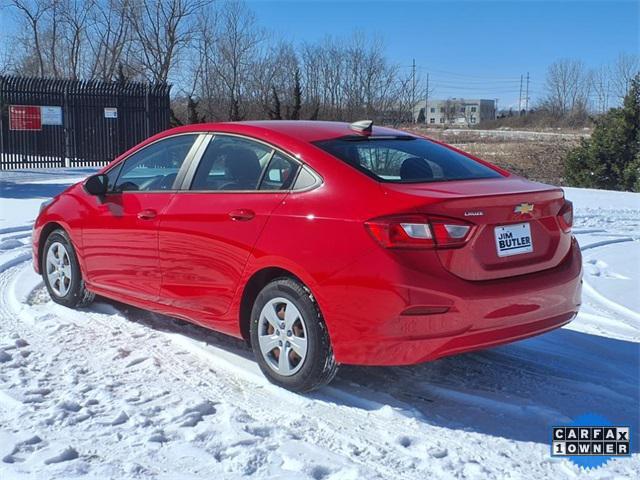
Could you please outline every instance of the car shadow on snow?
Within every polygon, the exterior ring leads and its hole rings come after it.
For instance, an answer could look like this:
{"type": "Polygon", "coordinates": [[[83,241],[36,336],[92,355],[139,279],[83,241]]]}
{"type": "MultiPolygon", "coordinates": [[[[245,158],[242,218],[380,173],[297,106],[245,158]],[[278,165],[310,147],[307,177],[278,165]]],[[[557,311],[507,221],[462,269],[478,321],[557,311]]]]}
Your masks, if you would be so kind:
{"type": "Polygon", "coordinates": [[[36,198],[47,199],[56,196],[67,188],[70,184],[62,183],[58,184],[54,183],[47,184],[39,183],[21,183],[10,181],[0,180],[0,197],[8,199],[32,199],[36,198]]]}
{"type": "Polygon", "coordinates": [[[640,344],[583,333],[564,328],[527,340],[496,348],[444,358],[433,362],[409,367],[343,367],[339,376],[340,382],[352,382],[368,390],[377,390],[391,397],[390,405],[418,413],[420,419],[434,425],[502,437],[515,440],[548,444],[552,426],[565,424],[586,413],[600,414],[616,425],[631,426],[633,440],[632,451],[639,452],[638,429],[640,425],[640,344]]]}
{"type": "MultiPolygon", "coordinates": [[[[342,366],[332,385],[306,396],[318,400],[370,411],[390,407],[397,413],[431,425],[517,440],[548,444],[552,426],[565,424],[586,413],[600,414],[616,425],[630,426],[632,434],[632,452],[639,452],[638,429],[640,422],[640,344],[583,333],[563,328],[534,338],[491,349],[449,357],[419,365],[403,367],[366,367],[342,366]]],[[[101,302],[113,306],[130,320],[156,330],[179,334],[243,357],[253,359],[253,353],[244,341],[175,319],[100,298],[101,302]]],[[[103,310],[98,302],[96,310],[103,310]]]]}
{"type": "Polygon", "coordinates": [[[97,171],[97,167],[79,167],[75,168],[7,170],[0,172],[0,198],[23,199],[29,199],[38,198],[47,199],[56,196],[80,178],[89,176],[97,171]]]}

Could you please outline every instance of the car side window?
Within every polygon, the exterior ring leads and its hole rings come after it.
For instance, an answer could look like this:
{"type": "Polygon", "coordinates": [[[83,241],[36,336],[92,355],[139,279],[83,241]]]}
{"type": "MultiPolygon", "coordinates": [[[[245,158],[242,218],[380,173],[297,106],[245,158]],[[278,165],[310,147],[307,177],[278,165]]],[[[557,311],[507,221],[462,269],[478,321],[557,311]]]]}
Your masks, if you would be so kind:
{"type": "Polygon", "coordinates": [[[268,165],[260,185],[260,190],[286,190],[290,188],[298,169],[298,164],[277,151],[272,157],[268,165]]]}
{"type": "Polygon", "coordinates": [[[199,134],[187,134],[167,138],[156,142],[135,153],[126,159],[120,168],[118,177],[113,188],[114,192],[136,191],[171,190],[179,170],[196,139],[199,134]]]}
{"type": "Polygon", "coordinates": [[[121,169],[124,162],[120,162],[106,173],[108,180],[108,192],[112,192],[115,191],[115,187],[117,179],[121,169]]]}
{"type": "Polygon", "coordinates": [[[312,173],[308,167],[302,167],[299,174],[297,176],[295,183],[292,188],[294,190],[305,190],[317,185],[319,181],[316,176],[312,173]]]}
{"type": "Polygon", "coordinates": [[[208,190],[212,191],[225,190],[255,190],[261,177],[262,171],[269,162],[273,154],[273,149],[263,144],[242,138],[230,136],[218,135],[211,141],[201,159],[194,176],[191,186],[191,190],[208,190]]]}

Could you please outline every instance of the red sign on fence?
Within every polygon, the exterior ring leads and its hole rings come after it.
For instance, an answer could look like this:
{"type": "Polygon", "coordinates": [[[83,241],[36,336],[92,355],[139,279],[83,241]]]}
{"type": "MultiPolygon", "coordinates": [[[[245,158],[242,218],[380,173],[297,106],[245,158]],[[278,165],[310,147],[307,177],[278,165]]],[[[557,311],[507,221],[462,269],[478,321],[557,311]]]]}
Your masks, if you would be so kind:
{"type": "Polygon", "coordinates": [[[41,111],[40,106],[18,105],[9,105],[9,126],[10,130],[21,130],[38,131],[42,130],[41,111]]]}

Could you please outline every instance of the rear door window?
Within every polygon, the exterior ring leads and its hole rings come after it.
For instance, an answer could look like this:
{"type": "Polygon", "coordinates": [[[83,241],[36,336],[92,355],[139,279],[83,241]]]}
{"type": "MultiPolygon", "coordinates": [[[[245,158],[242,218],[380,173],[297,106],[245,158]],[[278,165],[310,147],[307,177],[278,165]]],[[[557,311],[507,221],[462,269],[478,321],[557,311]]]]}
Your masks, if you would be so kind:
{"type": "Polygon", "coordinates": [[[298,170],[298,164],[289,159],[279,152],[275,152],[268,165],[260,185],[260,190],[285,190],[290,189],[298,170]]]}
{"type": "Polygon", "coordinates": [[[231,136],[217,135],[209,144],[198,165],[191,186],[191,190],[208,190],[212,191],[223,190],[256,190],[263,171],[273,155],[273,149],[263,144],[243,138],[231,136]]]}

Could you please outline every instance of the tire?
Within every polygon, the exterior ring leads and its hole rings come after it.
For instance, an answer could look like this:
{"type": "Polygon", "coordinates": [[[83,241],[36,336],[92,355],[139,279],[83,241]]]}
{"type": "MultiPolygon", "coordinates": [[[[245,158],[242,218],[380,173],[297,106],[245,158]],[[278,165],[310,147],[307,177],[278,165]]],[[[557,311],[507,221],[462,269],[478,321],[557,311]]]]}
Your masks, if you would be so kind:
{"type": "Polygon", "coordinates": [[[250,330],[251,345],[261,370],[266,377],[273,383],[289,390],[301,393],[312,391],[329,383],[337,373],[338,365],[335,361],[327,329],[319,309],[310,292],[299,282],[291,278],[284,277],[273,280],[259,293],[252,308],[250,330]],[[286,357],[280,357],[284,350],[286,357]],[[302,346],[307,346],[303,351],[302,346]],[[304,351],[304,356],[299,354],[304,351]]]}
{"type": "Polygon", "coordinates": [[[58,229],[51,232],[45,241],[41,263],[41,270],[45,285],[53,301],[62,305],[72,308],[79,308],[89,305],[96,295],[86,289],[74,248],[68,235],[63,229],[58,229]]]}

